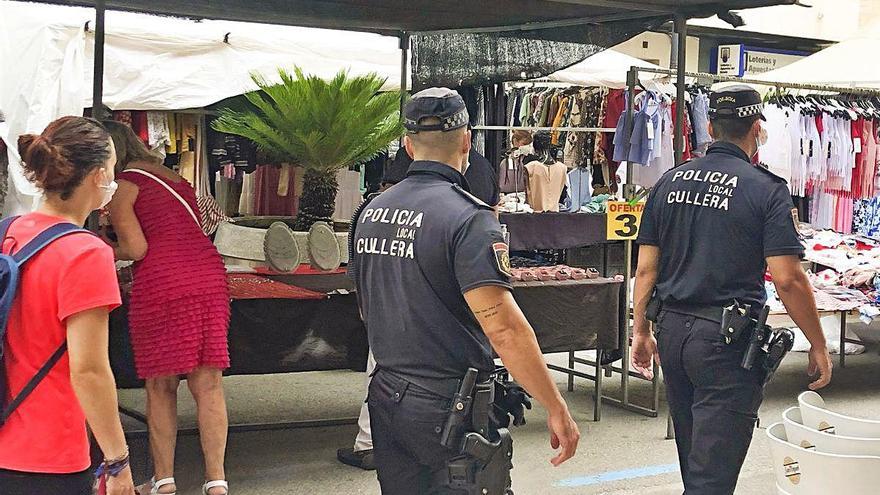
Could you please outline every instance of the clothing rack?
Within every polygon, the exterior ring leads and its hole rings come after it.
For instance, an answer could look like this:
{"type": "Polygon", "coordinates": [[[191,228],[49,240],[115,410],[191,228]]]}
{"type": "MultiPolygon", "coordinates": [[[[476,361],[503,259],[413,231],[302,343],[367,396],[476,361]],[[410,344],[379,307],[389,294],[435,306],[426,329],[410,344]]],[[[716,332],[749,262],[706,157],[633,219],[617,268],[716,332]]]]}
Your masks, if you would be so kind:
{"type": "MultiPolygon", "coordinates": [[[[846,94],[857,95],[880,96],[880,89],[814,84],[808,84],[766,81],[758,79],[741,78],[737,77],[697,72],[698,73],[684,72],[685,77],[716,82],[735,82],[739,83],[774,87],[778,89],[794,89],[846,94]]],[[[638,81],[637,73],[651,73],[671,76],[678,74],[675,70],[632,67],[630,72],[636,71],[636,81],[638,81]]]]}
{"type": "Polygon", "coordinates": [[[564,89],[578,86],[570,83],[562,82],[535,80],[537,81],[511,82],[506,84],[508,88],[519,89],[543,88],[564,89]]]}
{"type": "MultiPolygon", "coordinates": [[[[667,69],[655,69],[632,66],[627,76],[627,84],[626,133],[631,134],[633,128],[634,112],[634,100],[636,89],[643,87],[639,79],[639,73],[657,74],[676,77],[677,101],[683,101],[686,88],[686,78],[691,78],[699,82],[733,82],[771,87],[778,90],[790,89],[854,95],[880,96],[880,89],[811,84],[776,82],[722,75],[667,69]]],[[[644,407],[631,403],[629,395],[629,378],[643,378],[630,370],[630,350],[628,341],[631,335],[632,325],[630,314],[633,296],[630,284],[632,277],[632,250],[633,241],[625,241],[625,309],[627,316],[625,320],[625,340],[621,342],[623,357],[620,370],[621,378],[621,398],[604,397],[603,400],[626,410],[653,417],[657,417],[659,405],[655,392],[652,407],[644,407]]],[[[678,105],[676,109],[674,136],[675,165],[682,163],[684,148],[683,124],[685,105],[678,105]]],[[[627,162],[627,179],[623,189],[624,200],[633,200],[638,197],[635,185],[631,182],[633,174],[633,163],[627,162]]],[[[685,32],[687,27],[677,18],[676,23],[676,31],[685,32]]],[[[685,43],[679,45],[679,59],[684,60],[683,54],[685,43]]],[[[654,388],[659,374],[655,369],[654,378],[654,388]]],[[[671,429],[668,429],[667,437],[673,439],[671,429]]]]}
{"type": "Polygon", "coordinates": [[[511,131],[515,130],[538,131],[565,132],[594,132],[613,133],[617,130],[614,128],[582,127],[547,127],[525,126],[496,126],[476,125],[471,127],[474,130],[499,131],[511,131]]]}

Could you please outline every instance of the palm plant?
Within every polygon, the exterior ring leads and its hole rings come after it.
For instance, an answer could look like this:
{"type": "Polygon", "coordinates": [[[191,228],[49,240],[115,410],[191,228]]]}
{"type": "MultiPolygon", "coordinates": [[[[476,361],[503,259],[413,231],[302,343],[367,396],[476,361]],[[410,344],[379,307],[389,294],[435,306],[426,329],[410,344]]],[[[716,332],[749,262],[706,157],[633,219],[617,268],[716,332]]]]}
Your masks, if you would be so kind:
{"type": "Polygon", "coordinates": [[[400,92],[379,92],[386,81],[375,74],[353,77],[342,70],[330,81],[305,74],[297,66],[292,73],[279,68],[281,84],[271,84],[261,75],[253,74],[252,79],[260,89],[245,96],[255,109],[241,111],[224,109],[212,126],[218,131],[246,137],[274,159],[298,164],[306,170],[296,223],[296,230],[307,230],[317,221],[329,221],[333,213],[338,186],[336,175],[338,170],[373,158],[392,141],[402,135],[403,129],[399,116],[400,92]]]}

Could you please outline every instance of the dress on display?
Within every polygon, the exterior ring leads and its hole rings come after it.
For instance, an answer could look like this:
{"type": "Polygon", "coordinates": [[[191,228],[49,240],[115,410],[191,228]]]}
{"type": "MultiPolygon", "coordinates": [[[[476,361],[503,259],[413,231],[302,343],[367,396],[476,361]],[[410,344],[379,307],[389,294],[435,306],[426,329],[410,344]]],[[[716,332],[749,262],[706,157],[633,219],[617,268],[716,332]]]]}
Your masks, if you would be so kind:
{"type": "Polygon", "coordinates": [[[525,166],[528,177],[527,203],[536,212],[559,212],[560,198],[565,187],[567,176],[567,167],[561,161],[548,164],[538,161],[532,161],[525,166]]]}
{"type": "MultiPolygon", "coordinates": [[[[181,202],[164,187],[151,178],[132,172],[123,172],[118,178],[134,184],[140,189],[133,207],[148,245],[146,257],[133,265],[134,275],[129,308],[129,328],[138,376],[142,379],[187,374],[200,367],[227,369],[230,365],[227,339],[230,314],[229,292],[224,264],[217,250],[181,202]]],[[[186,181],[176,182],[162,179],[183,198],[194,212],[199,213],[194,189],[186,181]]]]}

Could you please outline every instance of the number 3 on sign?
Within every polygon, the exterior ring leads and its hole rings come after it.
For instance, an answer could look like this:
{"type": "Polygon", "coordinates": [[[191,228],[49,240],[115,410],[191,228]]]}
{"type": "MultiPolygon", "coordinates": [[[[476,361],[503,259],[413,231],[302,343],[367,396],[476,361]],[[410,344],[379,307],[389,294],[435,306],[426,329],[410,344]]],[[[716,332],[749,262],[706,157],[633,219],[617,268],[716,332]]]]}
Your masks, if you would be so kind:
{"type": "Polygon", "coordinates": [[[631,205],[627,202],[617,202],[609,201],[607,204],[607,240],[635,240],[638,234],[645,203],[641,202],[631,205]]]}

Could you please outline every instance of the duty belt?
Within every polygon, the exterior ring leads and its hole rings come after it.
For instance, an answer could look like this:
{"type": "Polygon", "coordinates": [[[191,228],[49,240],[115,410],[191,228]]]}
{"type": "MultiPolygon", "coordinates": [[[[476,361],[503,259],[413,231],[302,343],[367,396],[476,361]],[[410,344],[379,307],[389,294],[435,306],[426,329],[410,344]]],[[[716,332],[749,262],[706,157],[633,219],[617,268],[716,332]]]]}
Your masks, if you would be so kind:
{"type": "Polygon", "coordinates": [[[722,307],[715,307],[673,302],[662,302],[662,311],[667,311],[675,313],[693,316],[702,319],[715,322],[721,324],[724,311],[722,307]]]}
{"type": "MultiPolygon", "coordinates": [[[[405,381],[446,399],[452,399],[459,390],[462,380],[461,378],[452,378],[444,379],[436,378],[416,377],[391,371],[385,368],[377,368],[374,374],[380,373],[386,373],[397,379],[405,381]]],[[[493,379],[493,374],[485,372],[478,373],[476,384],[481,387],[488,387],[491,383],[493,379]]]]}

